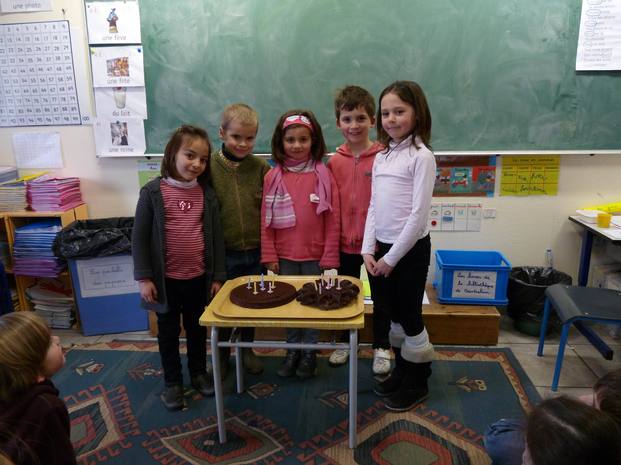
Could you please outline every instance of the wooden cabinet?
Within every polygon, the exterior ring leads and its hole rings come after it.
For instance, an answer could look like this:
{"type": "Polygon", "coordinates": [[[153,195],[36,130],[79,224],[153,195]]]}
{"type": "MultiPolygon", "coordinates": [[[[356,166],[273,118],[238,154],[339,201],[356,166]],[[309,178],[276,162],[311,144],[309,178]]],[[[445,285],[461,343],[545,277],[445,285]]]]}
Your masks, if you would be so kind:
{"type": "MultiPolygon", "coordinates": [[[[20,310],[32,310],[32,307],[26,296],[26,289],[30,286],[35,283],[38,278],[30,276],[26,276],[14,275],[12,268],[13,262],[13,249],[16,229],[29,223],[56,218],[60,219],[60,223],[64,227],[76,220],[88,219],[88,213],[87,206],[84,204],[66,211],[52,212],[39,212],[21,211],[0,213],[3,217],[3,222],[9,246],[10,259],[11,263],[7,268],[7,274],[9,277],[9,283],[14,283],[18,296],[20,310]]],[[[59,278],[70,282],[70,275],[68,271],[64,271],[59,278]]]]}

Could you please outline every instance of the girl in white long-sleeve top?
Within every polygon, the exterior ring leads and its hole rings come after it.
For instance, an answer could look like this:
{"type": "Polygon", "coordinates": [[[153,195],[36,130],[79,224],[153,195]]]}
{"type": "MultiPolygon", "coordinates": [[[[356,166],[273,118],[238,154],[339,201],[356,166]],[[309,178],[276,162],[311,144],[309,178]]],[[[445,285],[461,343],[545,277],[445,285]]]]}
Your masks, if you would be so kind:
{"type": "Polygon", "coordinates": [[[430,148],[431,118],[425,95],[417,83],[409,81],[397,81],[387,87],[380,95],[377,122],[378,140],[388,148],[377,154],[372,173],[372,191],[361,252],[368,272],[374,301],[389,311],[391,322],[389,337],[396,359],[395,368],[389,377],[375,386],[374,391],[385,399],[386,408],[396,411],[408,410],[428,396],[427,380],[431,374],[431,364],[434,352],[422,319],[422,304],[430,259],[431,249],[428,225],[428,219],[436,173],[435,157],[430,148]]]}

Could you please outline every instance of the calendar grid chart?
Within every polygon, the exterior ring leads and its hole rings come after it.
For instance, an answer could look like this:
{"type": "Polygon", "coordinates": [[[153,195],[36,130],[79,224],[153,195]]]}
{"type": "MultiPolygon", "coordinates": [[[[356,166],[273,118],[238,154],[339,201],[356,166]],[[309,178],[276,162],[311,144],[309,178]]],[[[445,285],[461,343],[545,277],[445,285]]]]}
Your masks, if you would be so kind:
{"type": "Polygon", "coordinates": [[[0,25],[0,127],[76,125],[81,125],[80,109],[78,100],[69,21],[57,21],[21,23],[0,25]]]}

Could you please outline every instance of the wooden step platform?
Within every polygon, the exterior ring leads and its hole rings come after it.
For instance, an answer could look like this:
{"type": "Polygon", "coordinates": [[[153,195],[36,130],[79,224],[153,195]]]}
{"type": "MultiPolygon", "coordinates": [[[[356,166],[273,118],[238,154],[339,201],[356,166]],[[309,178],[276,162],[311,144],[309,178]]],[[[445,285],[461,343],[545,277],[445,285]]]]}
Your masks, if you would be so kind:
{"type": "MultiPolygon", "coordinates": [[[[427,294],[430,304],[423,306],[423,318],[432,343],[439,344],[464,345],[496,345],[498,341],[500,314],[494,306],[450,305],[442,304],[437,301],[436,292],[431,285],[427,285],[427,294]]],[[[255,338],[257,340],[285,340],[285,328],[257,328],[255,338]]],[[[359,341],[363,343],[372,343],[372,322],[373,314],[372,305],[367,305],[365,309],[365,328],[359,331],[359,341]]],[[[155,316],[150,314],[150,326],[151,334],[155,336],[157,332],[155,316]]],[[[327,332],[322,332],[320,340],[331,340],[333,336],[327,332]]]]}

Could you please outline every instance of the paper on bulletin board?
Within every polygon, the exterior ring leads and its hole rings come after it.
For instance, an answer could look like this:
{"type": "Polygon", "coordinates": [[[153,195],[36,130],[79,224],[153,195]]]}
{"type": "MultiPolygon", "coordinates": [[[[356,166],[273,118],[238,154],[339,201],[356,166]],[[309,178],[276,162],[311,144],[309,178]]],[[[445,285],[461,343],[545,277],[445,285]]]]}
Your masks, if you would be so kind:
{"type": "Polygon", "coordinates": [[[558,189],[558,183],[560,168],[560,156],[502,156],[502,169],[500,195],[506,196],[557,195],[558,189]]]}
{"type": "Polygon", "coordinates": [[[436,178],[433,193],[434,197],[447,196],[484,196],[493,197],[495,188],[496,170],[496,156],[469,156],[460,155],[456,156],[437,156],[437,163],[436,178]]]}
{"type": "Polygon", "coordinates": [[[90,1],[86,0],[86,14],[88,30],[89,44],[137,44],[141,43],[141,36],[139,6],[137,0],[111,1],[90,1]]]}
{"type": "Polygon", "coordinates": [[[119,119],[111,120],[98,118],[93,127],[94,131],[97,156],[104,157],[140,156],[144,154],[146,147],[144,128],[143,120],[137,119],[119,119]]]}
{"type": "Polygon", "coordinates": [[[147,114],[146,92],[144,87],[101,87],[94,89],[97,117],[110,119],[121,118],[130,118],[147,119],[147,114]]]}
{"type": "Polygon", "coordinates": [[[13,149],[17,168],[22,169],[32,169],[45,168],[58,169],[63,168],[60,140],[60,134],[56,132],[52,133],[17,133],[13,135],[13,149]]]}
{"type": "Polygon", "coordinates": [[[576,59],[576,70],[582,71],[621,70],[621,1],[617,0],[607,1],[583,0],[576,59]]]}
{"type": "Polygon", "coordinates": [[[94,87],[144,87],[144,68],[143,61],[142,46],[115,46],[113,47],[90,47],[92,68],[93,82],[94,87]]]}
{"type": "Polygon", "coordinates": [[[35,0],[37,1],[30,0],[26,1],[20,0],[0,0],[0,11],[3,13],[17,13],[24,12],[47,11],[52,11],[52,0],[35,0]]]}
{"type": "Polygon", "coordinates": [[[142,187],[148,182],[160,175],[161,169],[161,164],[162,163],[158,162],[139,160],[138,163],[138,171],[139,187],[142,187]]]}

